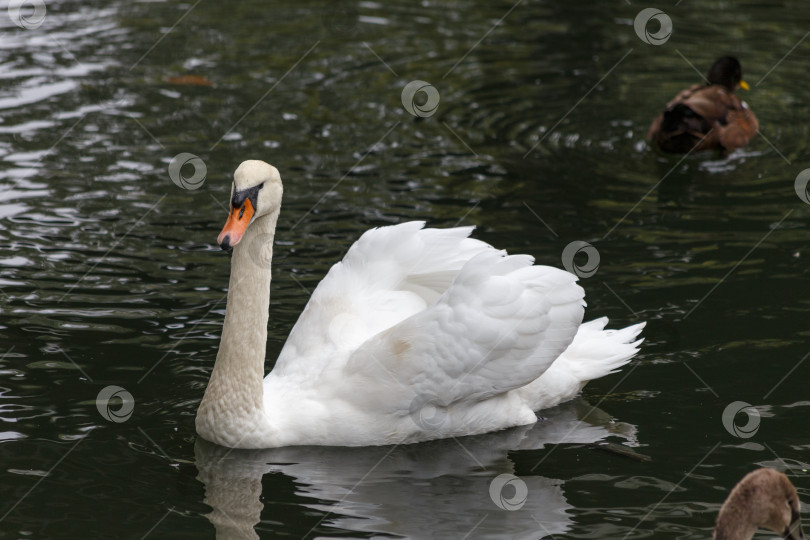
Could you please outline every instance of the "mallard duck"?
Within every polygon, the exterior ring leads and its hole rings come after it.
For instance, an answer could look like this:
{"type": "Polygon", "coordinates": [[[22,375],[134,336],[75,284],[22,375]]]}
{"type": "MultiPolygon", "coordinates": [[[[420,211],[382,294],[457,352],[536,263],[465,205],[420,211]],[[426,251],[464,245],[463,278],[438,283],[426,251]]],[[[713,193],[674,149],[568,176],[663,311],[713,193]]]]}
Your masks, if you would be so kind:
{"type": "Polygon", "coordinates": [[[677,153],[715,149],[728,151],[745,146],[758,131],[758,122],[754,114],[745,102],[735,95],[737,88],[750,89],[742,77],[741,65],[735,57],[725,56],[715,61],[708,73],[706,84],[696,84],[682,91],[668,103],[664,111],[655,119],[650,127],[647,137],[650,142],[654,141],[663,151],[677,153]]]}
{"type": "Polygon", "coordinates": [[[761,468],[747,474],[732,490],[719,512],[713,537],[714,540],[751,540],[759,527],[774,531],[785,539],[802,540],[806,537],[801,530],[800,505],[796,489],[784,473],[768,468],[761,468]]]}

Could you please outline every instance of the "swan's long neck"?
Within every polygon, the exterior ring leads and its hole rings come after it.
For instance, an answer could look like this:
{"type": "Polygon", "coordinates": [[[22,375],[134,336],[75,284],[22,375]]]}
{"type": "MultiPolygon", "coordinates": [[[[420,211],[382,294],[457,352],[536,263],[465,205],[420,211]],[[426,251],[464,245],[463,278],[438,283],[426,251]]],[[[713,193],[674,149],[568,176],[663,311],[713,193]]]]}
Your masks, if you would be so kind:
{"type": "Polygon", "coordinates": [[[220,346],[213,371],[197,414],[197,431],[206,439],[230,447],[245,446],[246,438],[257,436],[268,427],[263,405],[263,384],[270,292],[272,247],[279,212],[275,211],[257,219],[249,226],[240,242],[233,250],[226,311],[220,346]]]}

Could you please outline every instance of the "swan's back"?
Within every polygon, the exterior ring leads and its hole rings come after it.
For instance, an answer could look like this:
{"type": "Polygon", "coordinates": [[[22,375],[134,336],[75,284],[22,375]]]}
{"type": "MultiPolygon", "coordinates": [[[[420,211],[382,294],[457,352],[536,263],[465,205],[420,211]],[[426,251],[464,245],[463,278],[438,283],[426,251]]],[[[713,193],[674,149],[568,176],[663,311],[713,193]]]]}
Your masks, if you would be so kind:
{"type": "Polygon", "coordinates": [[[424,222],[408,222],[402,224],[367,230],[350,248],[342,260],[333,266],[315,290],[289,336],[277,360],[274,371],[281,375],[296,373],[314,377],[328,366],[335,368],[365,341],[378,333],[390,328],[431,305],[447,290],[466,262],[479,253],[497,250],[484,242],[469,238],[474,227],[462,227],[450,229],[424,229],[424,222]]]}
{"type": "Polygon", "coordinates": [[[533,265],[533,258],[526,255],[509,256],[483,242],[467,238],[473,228],[424,229],[422,221],[369,230],[349,250],[343,260],[332,267],[311,298],[292,331],[271,373],[265,379],[265,410],[277,412],[278,431],[295,434],[295,440],[344,441],[348,444],[386,444],[485,432],[537,421],[530,402],[515,390],[539,378],[573,341],[583,318],[584,292],[573,275],[560,269],[533,265]],[[417,419],[436,410],[443,420],[439,429],[428,428],[417,419]]]}
{"type": "Polygon", "coordinates": [[[581,323],[584,309],[583,291],[572,274],[554,267],[534,266],[532,257],[524,255],[509,256],[485,243],[467,238],[473,228],[425,229],[420,221],[367,231],[350,249],[342,261],[333,266],[314,293],[291,333],[272,372],[265,378],[265,406],[268,411],[288,409],[293,402],[295,414],[284,429],[302,430],[296,419],[308,418],[305,439],[337,438],[381,444],[484,432],[537,421],[529,401],[515,391],[540,377],[571,343],[581,323]],[[423,411],[439,410],[445,421],[433,432],[414,420],[423,411]],[[335,427],[325,419],[335,417],[349,420],[335,427]]]}

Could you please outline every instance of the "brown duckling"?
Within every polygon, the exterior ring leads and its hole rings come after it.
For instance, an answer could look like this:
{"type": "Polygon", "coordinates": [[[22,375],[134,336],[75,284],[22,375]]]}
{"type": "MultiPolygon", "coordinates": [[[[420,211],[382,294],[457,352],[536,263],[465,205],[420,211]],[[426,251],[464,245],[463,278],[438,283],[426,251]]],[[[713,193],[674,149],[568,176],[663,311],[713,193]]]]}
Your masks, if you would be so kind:
{"type": "Polygon", "coordinates": [[[805,540],[801,527],[799,508],[800,504],[796,490],[785,474],[769,468],[762,468],[747,474],[732,490],[719,512],[713,537],[714,540],[751,540],[759,527],[772,530],[786,539],[797,540],[805,540]]]}
{"type": "Polygon", "coordinates": [[[714,149],[730,151],[747,145],[758,131],[758,121],[749,107],[735,95],[736,88],[750,89],[743,79],[739,60],[730,56],[724,56],[715,61],[707,76],[707,84],[697,84],[680,92],[673,100],[668,103],[665,110],[653,122],[647,135],[648,141],[655,141],[663,151],[677,153],[714,149]]]}

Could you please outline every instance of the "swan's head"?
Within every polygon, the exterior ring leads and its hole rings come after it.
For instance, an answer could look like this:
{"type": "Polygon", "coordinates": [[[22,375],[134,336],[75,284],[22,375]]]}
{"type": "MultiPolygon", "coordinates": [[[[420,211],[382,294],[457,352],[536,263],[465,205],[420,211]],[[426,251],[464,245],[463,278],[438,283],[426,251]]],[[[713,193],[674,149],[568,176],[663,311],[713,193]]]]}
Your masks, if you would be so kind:
{"type": "Polygon", "coordinates": [[[275,167],[261,160],[248,160],[241,163],[235,172],[231,191],[229,216],[224,227],[216,240],[222,249],[229,250],[239,243],[248,227],[254,220],[262,216],[279,211],[283,190],[279,172],[275,167]]]}

